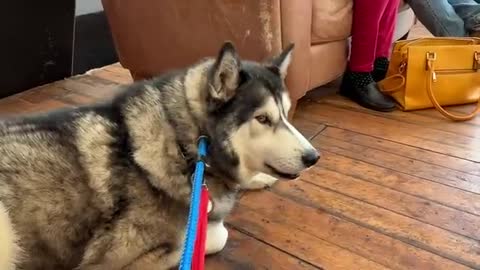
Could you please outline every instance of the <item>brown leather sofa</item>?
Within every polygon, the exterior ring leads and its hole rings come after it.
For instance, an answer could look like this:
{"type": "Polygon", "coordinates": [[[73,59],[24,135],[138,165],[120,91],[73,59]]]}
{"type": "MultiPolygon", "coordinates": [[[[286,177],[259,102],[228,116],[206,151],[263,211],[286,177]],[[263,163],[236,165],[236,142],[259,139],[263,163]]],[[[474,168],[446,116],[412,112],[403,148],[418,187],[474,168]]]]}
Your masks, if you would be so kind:
{"type": "MultiPolygon", "coordinates": [[[[225,40],[233,41],[242,57],[254,60],[262,60],[280,52],[282,48],[291,42],[295,43],[294,57],[287,78],[287,86],[295,103],[309,90],[323,85],[339,77],[344,71],[348,54],[348,37],[350,36],[353,0],[193,0],[102,0],[103,6],[109,21],[114,41],[121,64],[130,71],[135,80],[147,78],[171,69],[187,66],[206,56],[214,56],[225,40]]],[[[407,29],[414,23],[406,21],[407,29]]],[[[401,11],[410,10],[402,7],[401,11]]]]}

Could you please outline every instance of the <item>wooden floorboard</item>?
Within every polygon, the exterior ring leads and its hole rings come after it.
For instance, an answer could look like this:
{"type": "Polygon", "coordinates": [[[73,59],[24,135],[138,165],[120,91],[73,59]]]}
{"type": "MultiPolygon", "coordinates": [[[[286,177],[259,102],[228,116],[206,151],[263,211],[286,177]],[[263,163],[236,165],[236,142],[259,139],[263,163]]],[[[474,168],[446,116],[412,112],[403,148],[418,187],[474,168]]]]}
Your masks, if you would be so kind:
{"type": "Polygon", "coordinates": [[[480,195],[465,191],[410,175],[384,168],[359,160],[352,159],[348,157],[327,151],[323,151],[322,163],[318,166],[318,172],[328,173],[324,171],[320,171],[320,168],[338,173],[358,179],[387,188],[434,202],[467,213],[478,215],[480,214],[480,195]]]}
{"type": "MultiPolygon", "coordinates": [[[[329,212],[331,202],[307,201],[296,196],[293,190],[298,183],[288,183],[275,187],[278,189],[282,186],[289,185],[293,189],[286,193],[277,194],[268,190],[262,193],[250,194],[242,199],[238,208],[229,221],[251,233],[255,233],[256,237],[262,238],[266,241],[278,241],[275,226],[270,226],[269,220],[273,220],[284,225],[291,230],[299,230],[311,236],[303,241],[307,246],[309,241],[314,241],[318,238],[342,248],[388,268],[397,269],[468,269],[468,267],[419,247],[402,239],[397,239],[389,232],[384,230],[381,219],[377,223],[383,227],[377,228],[365,222],[350,218],[337,211],[329,212]]],[[[367,214],[374,223],[376,219],[375,213],[370,213],[363,209],[357,213],[362,220],[367,214]]],[[[319,249],[316,253],[321,254],[323,250],[319,249]]],[[[337,202],[337,206],[345,206],[337,202]]],[[[291,235],[292,242],[296,238],[291,235]]],[[[313,184],[309,188],[314,189],[313,184]]],[[[412,226],[411,230],[416,229],[412,226]]]]}
{"type": "Polygon", "coordinates": [[[299,115],[308,117],[316,123],[339,127],[362,134],[391,141],[393,141],[442,154],[476,162],[480,162],[480,152],[476,149],[480,149],[480,139],[469,137],[462,135],[395,120],[369,113],[359,112],[326,104],[308,103],[299,111],[299,115]]]}
{"type": "Polygon", "coordinates": [[[229,245],[219,254],[212,259],[208,260],[207,269],[223,270],[240,269],[272,269],[289,270],[293,269],[306,270],[310,270],[319,269],[310,263],[294,256],[263,242],[260,240],[232,228],[229,228],[229,245]]]}
{"type": "Polygon", "coordinates": [[[367,162],[374,165],[409,175],[418,177],[474,193],[480,193],[480,187],[478,184],[480,181],[480,176],[470,174],[431,164],[425,162],[420,159],[416,159],[406,158],[399,155],[347,142],[334,138],[323,136],[319,136],[315,141],[316,145],[323,150],[339,154],[354,159],[367,162]]]}
{"type": "MultiPolygon", "coordinates": [[[[472,247],[478,248],[478,241],[473,239],[456,234],[407,216],[405,213],[400,214],[390,210],[388,202],[384,202],[379,206],[374,205],[354,197],[347,196],[341,193],[310,183],[316,180],[312,178],[311,182],[301,181],[287,185],[279,185],[274,188],[274,191],[299,203],[316,209],[320,209],[328,213],[342,218],[358,225],[399,240],[403,242],[423,249],[446,258],[475,266],[480,266],[480,258],[475,254],[470,253],[472,247]]],[[[415,209],[417,215],[422,215],[421,209],[415,209]]]]}
{"type": "MultiPolygon", "coordinates": [[[[454,123],[447,121],[434,111],[380,113],[367,110],[338,96],[309,95],[300,103],[294,123],[322,153],[322,158],[318,165],[307,172],[297,181],[279,183],[270,190],[246,193],[227,222],[230,236],[227,246],[222,252],[207,259],[207,269],[367,269],[480,269],[480,126],[480,118],[464,123],[454,123]]],[[[0,100],[0,116],[47,111],[57,108],[83,105],[107,99],[122,91],[119,85],[132,82],[129,74],[119,63],[78,76],[37,88],[0,100]]],[[[470,110],[471,105],[453,109],[459,111],[470,110]]]]}
{"type": "Polygon", "coordinates": [[[321,168],[315,168],[305,175],[305,181],[311,184],[333,192],[370,204],[383,208],[403,216],[447,230],[476,240],[480,240],[480,232],[477,225],[480,224],[480,216],[472,214],[465,213],[458,209],[452,208],[440,203],[433,202],[427,199],[406,193],[387,187],[342,174],[332,170],[321,168]]]}
{"type": "MultiPolygon", "coordinates": [[[[433,129],[450,132],[457,135],[476,138],[480,138],[480,134],[478,131],[478,127],[480,123],[476,123],[477,119],[467,122],[445,122],[445,118],[437,112],[432,110],[427,110],[404,113],[400,111],[396,111],[389,113],[370,111],[354,103],[352,103],[339,96],[331,96],[329,99],[313,100],[321,104],[327,104],[342,108],[348,109],[354,111],[367,113],[369,114],[386,118],[433,129]]],[[[475,107],[469,104],[468,106],[464,106],[466,109],[471,110],[475,107]]]]}

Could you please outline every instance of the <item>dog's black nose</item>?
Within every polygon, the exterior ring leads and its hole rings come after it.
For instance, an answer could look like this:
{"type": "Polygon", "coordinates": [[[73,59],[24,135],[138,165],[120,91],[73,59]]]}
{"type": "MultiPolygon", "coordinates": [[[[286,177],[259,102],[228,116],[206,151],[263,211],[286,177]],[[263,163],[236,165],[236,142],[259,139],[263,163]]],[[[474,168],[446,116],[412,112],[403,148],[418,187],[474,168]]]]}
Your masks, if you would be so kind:
{"type": "Polygon", "coordinates": [[[316,164],[317,162],[320,158],[320,156],[318,152],[314,150],[310,150],[312,151],[307,151],[307,152],[303,154],[302,159],[303,162],[306,167],[310,167],[316,164]]]}

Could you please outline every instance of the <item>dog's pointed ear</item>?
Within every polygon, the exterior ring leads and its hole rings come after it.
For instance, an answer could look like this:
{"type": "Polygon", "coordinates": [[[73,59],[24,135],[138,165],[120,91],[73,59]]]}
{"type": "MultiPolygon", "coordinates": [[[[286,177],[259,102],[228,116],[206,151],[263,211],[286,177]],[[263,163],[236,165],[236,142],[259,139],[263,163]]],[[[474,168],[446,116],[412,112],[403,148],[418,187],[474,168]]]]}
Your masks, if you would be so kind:
{"type": "Polygon", "coordinates": [[[221,102],[225,102],[235,95],[235,91],[239,87],[240,78],[240,60],[235,49],[233,44],[230,42],[226,42],[222,47],[217,58],[215,63],[213,67],[212,74],[210,92],[211,97],[216,100],[221,102]]]}
{"type": "Polygon", "coordinates": [[[294,48],[294,44],[292,43],[291,43],[277,56],[272,59],[267,63],[267,67],[275,73],[279,74],[284,80],[287,75],[287,71],[292,59],[292,56],[294,48]]]}

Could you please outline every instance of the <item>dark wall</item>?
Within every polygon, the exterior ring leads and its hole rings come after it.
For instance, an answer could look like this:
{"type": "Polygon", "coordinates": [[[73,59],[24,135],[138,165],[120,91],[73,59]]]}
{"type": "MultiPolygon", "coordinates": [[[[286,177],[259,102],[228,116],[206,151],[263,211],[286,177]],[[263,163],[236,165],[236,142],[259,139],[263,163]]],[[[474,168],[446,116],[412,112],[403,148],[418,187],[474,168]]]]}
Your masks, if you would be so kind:
{"type": "Polygon", "coordinates": [[[83,73],[91,69],[107,65],[117,61],[117,56],[113,44],[107,21],[103,12],[92,13],[75,17],[75,0],[52,0],[46,1],[16,0],[0,6],[0,32],[1,36],[0,49],[0,98],[77,74],[83,73]]]}
{"type": "Polygon", "coordinates": [[[0,49],[0,97],[2,97],[40,85],[64,78],[71,74],[72,66],[73,36],[75,13],[75,0],[53,0],[45,1],[17,0],[3,3],[0,9],[0,32],[1,36],[0,49]]]}

